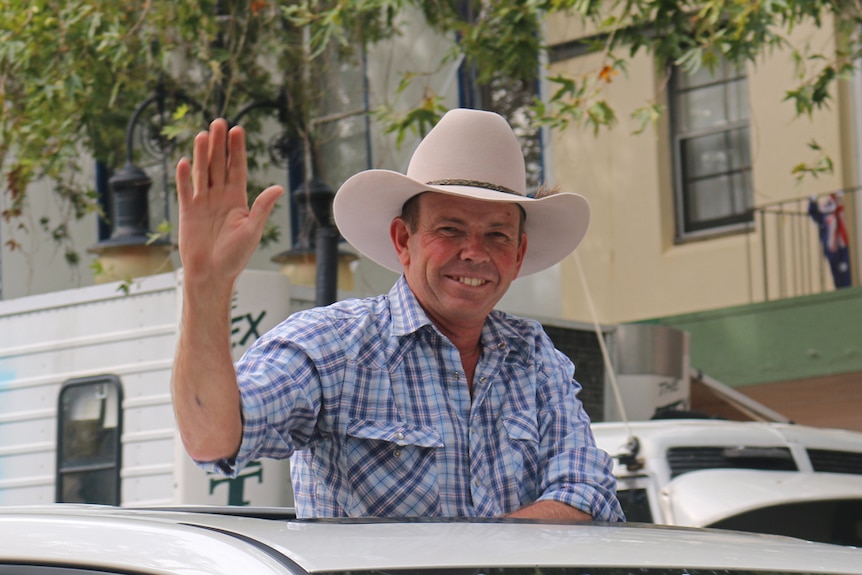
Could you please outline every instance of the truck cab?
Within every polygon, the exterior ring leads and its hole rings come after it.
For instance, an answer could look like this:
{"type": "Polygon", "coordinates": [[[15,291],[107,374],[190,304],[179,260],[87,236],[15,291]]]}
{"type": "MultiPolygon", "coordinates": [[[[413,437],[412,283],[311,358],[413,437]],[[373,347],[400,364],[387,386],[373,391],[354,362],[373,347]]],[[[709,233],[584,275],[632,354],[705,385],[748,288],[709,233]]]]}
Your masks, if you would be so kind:
{"type": "Polygon", "coordinates": [[[629,521],[672,525],[723,528],[794,536],[810,540],[862,547],[862,433],[845,430],[814,428],[787,423],[698,419],[668,419],[626,423],[620,422],[594,423],[592,427],[597,443],[614,458],[619,498],[629,521]]]}

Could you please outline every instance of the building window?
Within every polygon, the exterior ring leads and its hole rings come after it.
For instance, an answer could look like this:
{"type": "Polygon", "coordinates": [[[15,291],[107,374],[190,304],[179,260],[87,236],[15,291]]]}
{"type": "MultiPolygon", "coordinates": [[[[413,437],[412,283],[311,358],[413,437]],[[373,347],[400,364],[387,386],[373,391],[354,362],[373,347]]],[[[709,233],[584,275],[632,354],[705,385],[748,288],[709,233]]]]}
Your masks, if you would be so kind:
{"type": "Polygon", "coordinates": [[[747,83],[744,69],[723,60],[712,72],[704,66],[691,75],[678,68],[672,72],[670,102],[675,170],[675,188],[677,231],[678,240],[711,233],[730,231],[746,227],[752,220],[751,208],[753,204],[747,83]]]}
{"type": "MultiPolygon", "coordinates": [[[[498,75],[484,83],[479,81],[478,72],[473,64],[466,60],[460,65],[458,72],[458,107],[470,108],[495,112],[505,118],[511,126],[520,144],[525,160],[527,190],[528,194],[535,192],[538,187],[543,184],[545,175],[543,131],[533,120],[530,109],[536,98],[540,96],[538,80],[532,81],[520,80],[498,75]]],[[[471,23],[476,21],[477,4],[464,0],[457,0],[457,9],[464,20],[471,23]]]]}
{"type": "Polygon", "coordinates": [[[61,389],[58,402],[58,416],[56,502],[111,504],[120,505],[121,436],[122,430],[122,389],[119,379],[112,375],[99,376],[66,380],[61,389]]]}

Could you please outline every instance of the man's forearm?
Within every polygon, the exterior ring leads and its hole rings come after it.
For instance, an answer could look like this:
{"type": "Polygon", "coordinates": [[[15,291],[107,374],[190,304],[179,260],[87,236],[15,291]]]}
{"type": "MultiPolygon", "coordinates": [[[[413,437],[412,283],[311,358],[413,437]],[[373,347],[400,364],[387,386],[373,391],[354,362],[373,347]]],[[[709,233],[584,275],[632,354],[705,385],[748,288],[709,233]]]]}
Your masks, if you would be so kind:
{"type": "Polygon", "coordinates": [[[185,448],[192,458],[202,461],[212,461],[233,456],[237,453],[242,437],[240,399],[236,376],[230,349],[230,326],[229,309],[232,290],[221,289],[222,293],[213,293],[213,286],[202,286],[196,291],[187,285],[185,290],[181,327],[172,376],[172,394],[177,423],[185,448]]]}

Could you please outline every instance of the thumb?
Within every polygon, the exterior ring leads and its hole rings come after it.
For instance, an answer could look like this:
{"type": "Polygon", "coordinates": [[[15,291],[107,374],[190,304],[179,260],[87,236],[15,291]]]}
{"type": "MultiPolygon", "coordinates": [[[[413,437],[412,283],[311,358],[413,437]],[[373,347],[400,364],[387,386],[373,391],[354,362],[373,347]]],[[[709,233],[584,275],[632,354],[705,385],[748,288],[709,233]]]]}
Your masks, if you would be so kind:
{"type": "Polygon", "coordinates": [[[275,185],[267,188],[262,192],[255,199],[250,210],[249,216],[254,222],[256,227],[262,230],[265,223],[272,212],[278,199],[285,192],[281,186],[275,185]]]}

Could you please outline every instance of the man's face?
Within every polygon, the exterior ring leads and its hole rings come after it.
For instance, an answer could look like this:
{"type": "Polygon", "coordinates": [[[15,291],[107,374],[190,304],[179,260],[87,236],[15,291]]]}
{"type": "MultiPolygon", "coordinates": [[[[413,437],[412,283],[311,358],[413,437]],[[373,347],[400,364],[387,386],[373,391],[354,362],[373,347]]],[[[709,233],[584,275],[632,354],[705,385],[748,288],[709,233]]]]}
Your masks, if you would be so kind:
{"type": "Polygon", "coordinates": [[[407,223],[399,217],[392,221],[390,232],[409,285],[425,311],[443,333],[457,333],[464,329],[480,327],[489,313],[505,293],[519,272],[527,248],[526,236],[520,233],[520,209],[516,204],[483,201],[430,192],[420,195],[416,229],[411,231],[407,223]]]}

